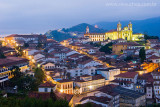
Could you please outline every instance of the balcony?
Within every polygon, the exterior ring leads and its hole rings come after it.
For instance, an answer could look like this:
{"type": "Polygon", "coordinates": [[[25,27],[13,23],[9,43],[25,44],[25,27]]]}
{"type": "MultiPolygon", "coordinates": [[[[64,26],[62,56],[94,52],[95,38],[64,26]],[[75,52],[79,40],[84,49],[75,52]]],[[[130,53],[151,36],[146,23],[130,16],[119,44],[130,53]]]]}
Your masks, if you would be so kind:
{"type": "Polygon", "coordinates": [[[8,76],[9,75],[0,77],[0,83],[8,80],[8,76]]]}

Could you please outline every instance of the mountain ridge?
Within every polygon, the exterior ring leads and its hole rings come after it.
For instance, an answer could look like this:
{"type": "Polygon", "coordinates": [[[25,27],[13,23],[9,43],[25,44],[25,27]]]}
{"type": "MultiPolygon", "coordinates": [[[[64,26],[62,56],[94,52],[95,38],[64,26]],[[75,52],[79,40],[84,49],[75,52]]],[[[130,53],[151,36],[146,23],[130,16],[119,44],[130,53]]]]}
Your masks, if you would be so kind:
{"type": "MultiPolygon", "coordinates": [[[[151,36],[159,36],[160,38],[160,27],[159,29],[160,23],[160,17],[156,17],[154,18],[150,18],[142,20],[131,20],[133,27],[133,33],[143,33],[147,34],[151,36]]],[[[101,22],[94,23],[97,25],[101,28],[104,29],[109,29],[107,30],[115,29],[117,26],[118,21],[109,22],[105,21],[101,21],[101,22]]],[[[120,21],[122,25],[122,27],[126,26],[127,24],[128,26],[129,20],[124,20],[126,21],[120,21]]]]}

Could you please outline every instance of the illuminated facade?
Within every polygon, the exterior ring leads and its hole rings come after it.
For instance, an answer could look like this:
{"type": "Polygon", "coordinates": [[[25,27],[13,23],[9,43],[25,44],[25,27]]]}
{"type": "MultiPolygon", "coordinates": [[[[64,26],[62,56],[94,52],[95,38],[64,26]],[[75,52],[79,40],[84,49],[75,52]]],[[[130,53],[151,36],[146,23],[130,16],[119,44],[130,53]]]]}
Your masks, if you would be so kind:
{"type": "Polygon", "coordinates": [[[11,71],[14,66],[15,66],[19,67],[21,72],[26,72],[24,71],[29,70],[28,64],[29,64],[28,60],[23,58],[13,57],[6,57],[8,58],[0,59],[0,87],[4,87],[6,81],[13,77],[12,73],[11,72],[13,71],[11,71]]]}
{"type": "Polygon", "coordinates": [[[117,25],[117,29],[111,30],[105,33],[89,33],[89,28],[87,25],[86,32],[84,35],[84,37],[88,37],[92,40],[90,41],[103,41],[107,39],[115,40],[118,39],[122,38],[123,39],[130,41],[137,41],[141,40],[144,36],[144,35],[140,33],[134,34],[133,35],[132,24],[130,21],[127,28],[127,26],[122,29],[120,21],[117,25]]]}

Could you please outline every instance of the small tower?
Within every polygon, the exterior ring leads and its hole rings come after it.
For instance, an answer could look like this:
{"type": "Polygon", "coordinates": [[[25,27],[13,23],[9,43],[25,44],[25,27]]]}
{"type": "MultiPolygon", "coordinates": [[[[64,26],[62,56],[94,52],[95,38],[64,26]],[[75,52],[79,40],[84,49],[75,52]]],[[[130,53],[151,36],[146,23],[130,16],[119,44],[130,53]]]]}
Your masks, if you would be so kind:
{"type": "Polygon", "coordinates": [[[132,31],[132,25],[131,20],[128,25],[128,29],[132,31]]]}
{"type": "Polygon", "coordinates": [[[121,25],[120,20],[117,25],[117,31],[121,31],[121,25]]]}
{"type": "Polygon", "coordinates": [[[86,33],[89,33],[89,27],[87,25],[86,29],[86,33]]]}

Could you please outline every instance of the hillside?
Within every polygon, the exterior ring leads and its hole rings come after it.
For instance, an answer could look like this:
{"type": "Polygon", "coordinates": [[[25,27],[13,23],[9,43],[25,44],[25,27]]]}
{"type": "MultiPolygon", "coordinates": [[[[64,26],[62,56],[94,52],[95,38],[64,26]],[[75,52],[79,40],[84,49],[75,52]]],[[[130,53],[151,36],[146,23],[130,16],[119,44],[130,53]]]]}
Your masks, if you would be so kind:
{"type": "MultiPolygon", "coordinates": [[[[145,33],[151,36],[159,36],[160,38],[160,27],[159,29],[160,23],[160,17],[155,17],[157,18],[153,18],[142,20],[131,20],[131,21],[133,25],[133,33],[145,33]]],[[[116,29],[118,21],[116,22],[98,22],[94,24],[98,25],[100,28],[104,29],[108,29],[108,30],[112,29],[116,29]]],[[[129,22],[130,21],[121,21],[122,27],[127,26],[129,22]]]]}
{"type": "Polygon", "coordinates": [[[55,39],[56,41],[60,41],[70,38],[75,38],[79,36],[83,36],[84,32],[85,33],[87,25],[89,28],[91,33],[95,33],[95,32],[99,33],[106,32],[106,30],[102,29],[96,28],[93,26],[89,24],[85,23],[80,23],[82,24],[79,24],[70,28],[64,28],[56,30],[51,30],[47,32],[46,33],[47,37],[51,39],[55,39]]]}

